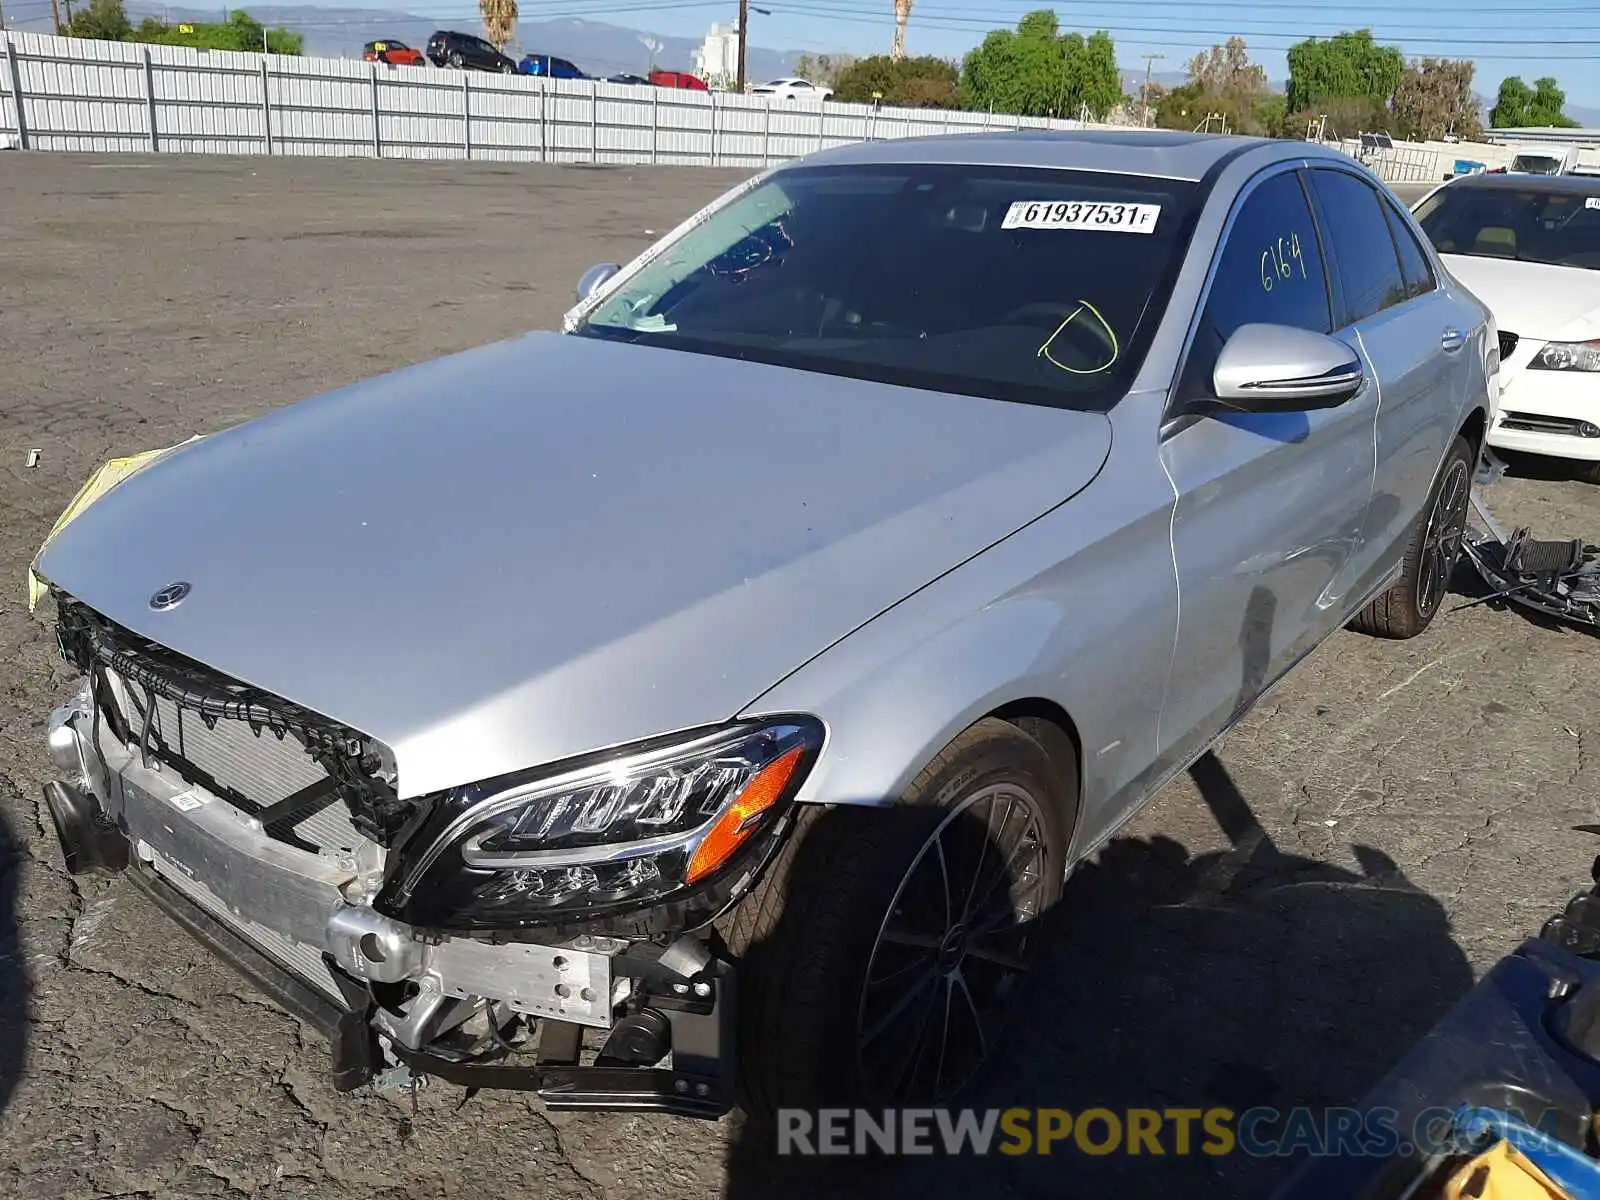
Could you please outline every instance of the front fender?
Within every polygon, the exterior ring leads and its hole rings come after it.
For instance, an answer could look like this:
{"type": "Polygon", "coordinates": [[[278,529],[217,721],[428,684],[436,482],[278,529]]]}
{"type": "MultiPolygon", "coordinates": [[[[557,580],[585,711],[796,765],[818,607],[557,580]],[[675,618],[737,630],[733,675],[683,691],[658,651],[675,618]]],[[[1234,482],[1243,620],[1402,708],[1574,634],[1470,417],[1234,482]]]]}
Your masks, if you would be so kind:
{"type": "Polygon", "coordinates": [[[796,799],[805,803],[879,806],[893,803],[943,747],[977,719],[1017,701],[1044,699],[1066,710],[1080,738],[1080,843],[1112,824],[1136,801],[1156,759],[1158,719],[1176,630],[1177,590],[1170,549],[1171,488],[1149,447],[1153,443],[1159,397],[1127,414],[1150,427],[1125,440],[1120,420],[1105,469],[1082,493],[887,611],[816,658],[745,708],[745,716],[804,711],[820,718],[828,728],[825,749],[796,799]]]}

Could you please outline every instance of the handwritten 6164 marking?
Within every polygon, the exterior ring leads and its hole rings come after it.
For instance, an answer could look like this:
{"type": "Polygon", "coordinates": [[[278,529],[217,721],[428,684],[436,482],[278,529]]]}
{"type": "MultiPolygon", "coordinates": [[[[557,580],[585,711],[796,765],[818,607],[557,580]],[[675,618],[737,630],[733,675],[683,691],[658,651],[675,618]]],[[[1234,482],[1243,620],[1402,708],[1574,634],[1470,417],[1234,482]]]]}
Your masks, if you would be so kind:
{"type": "Polygon", "coordinates": [[[1288,280],[1294,277],[1294,267],[1298,264],[1300,277],[1304,279],[1308,278],[1300,243],[1297,233],[1292,232],[1286,237],[1280,236],[1274,245],[1269,245],[1261,254],[1261,283],[1264,291],[1270,292],[1274,289],[1276,280],[1288,280]]]}

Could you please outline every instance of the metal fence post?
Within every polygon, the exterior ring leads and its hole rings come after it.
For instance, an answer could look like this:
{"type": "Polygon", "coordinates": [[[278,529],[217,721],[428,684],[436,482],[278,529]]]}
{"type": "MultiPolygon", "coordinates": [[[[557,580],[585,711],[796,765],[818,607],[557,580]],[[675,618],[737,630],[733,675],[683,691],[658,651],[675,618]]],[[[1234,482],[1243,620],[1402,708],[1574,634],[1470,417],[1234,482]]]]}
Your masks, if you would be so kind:
{"type": "Polygon", "coordinates": [[[273,153],[273,143],[269,86],[269,66],[265,54],[261,63],[262,102],[263,109],[264,131],[264,137],[266,152],[270,157],[273,153]]]}
{"type": "Polygon", "coordinates": [[[538,85],[539,102],[540,162],[549,162],[549,157],[547,108],[548,104],[548,85],[544,79],[540,79],[538,85]]]}
{"type": "Polygon", "coordinates": [[[16,117],[19,148],[25,150],[30,148],[29,137],[24,112],[23,101],[16,47],[8,35],[6,41],[10,88],[16,117]]]}
{"type": "Polygon", "coordinates": [[[597,119],[598,99],[598,80],[591,81],[590,126],[590,163],[598,162],[598,123],[597,119]]]}
{"type": "Polygon", "coordinates": [[[710,92],[711,109],[710,158],[710,165],[714,168],[718,166],[718,144],[717,140],[718,130],[717,113],[718,109],[717,102],[718,93],[710,92]]]}
{"type": "Polygon", "coordinates": [[[653,166],[658,163],[659,147],[659,108],[660,88],[651,88],[651,131],[650,161],[653,166]]]}
{"type": "Polygon", "coordinates": [[[372,130],[372,150],[375,158],[382,158],[380,131],[380,113],[379,86],[377,65],[373,64],[371,75],[371,108],[372,130]]]}
{"type": "Polygon", "coordinates": [[[147,111],[149,150],[153,153],[158,152],[157,111],[156,99],[154,94],[152,57],[149,49],[146,45],[142,50],[144,87],[147,111]]]}
{"type": "Polygon", "coordinates": [[[463,144],[465,157],[470,160],[472,156],[470,101],[470,73],[462,71],[463,135],[463,144]]]}

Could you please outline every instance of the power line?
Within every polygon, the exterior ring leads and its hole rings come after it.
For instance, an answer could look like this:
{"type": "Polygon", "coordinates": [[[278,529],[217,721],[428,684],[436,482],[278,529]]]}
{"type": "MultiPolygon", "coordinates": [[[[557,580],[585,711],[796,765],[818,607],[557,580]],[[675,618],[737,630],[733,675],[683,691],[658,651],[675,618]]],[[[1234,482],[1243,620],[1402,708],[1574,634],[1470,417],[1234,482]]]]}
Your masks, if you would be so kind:
{"type": "MultiPolygon", "coordinates": [[[[1210,29],[1102,25],[1097,28],[1108,33],[1128,35],[1143,43],[1158,46],[1189,46],[1207,48],[1217,42],[1160,41],[1143,36],[1147,34],[1202,35],[1210,33],[1247,36],[1250,32],[1233,26],[1210,29]]],[[[1525,46],[1542,50],[1538,57],[1559,61],[1572,61],[1597,57],[1596,55],[1566,56],[1550,54],[1551,42],[1547,39],[1467,38],[1417,38],[1433,45],[1474,46],[1525,46]]],[[[774,11],[825,17],[830,20],[880,26],[888,24],[884,20],[859,16],[859,9],[829,8],[799,0],[788,0],[774,11]]],[[[970,32],[970,25],[945,25],[941,19],[919,21],[919,27],[947,31],[970,32]]],[[[1264,46],[1269,49],[1285,49],[1306,39],[1283,33],[1263,32],[1260,36],[1279,39],[1287,44],[1264,46]]],[[[1561,48],[1570,47],[1600,46],[1600,39],[1569,39],[1562,40],[1561,48]]],[[[1526,54],[1494,55],[1472,55],[1476,58],[1525,58],[1526,54]]]]}

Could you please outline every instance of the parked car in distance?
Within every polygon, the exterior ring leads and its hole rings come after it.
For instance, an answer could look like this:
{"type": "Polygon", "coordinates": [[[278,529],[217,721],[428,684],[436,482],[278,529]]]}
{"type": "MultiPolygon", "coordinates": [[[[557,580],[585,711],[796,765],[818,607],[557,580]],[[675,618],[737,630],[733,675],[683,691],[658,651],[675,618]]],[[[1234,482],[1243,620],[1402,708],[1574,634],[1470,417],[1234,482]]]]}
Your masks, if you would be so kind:
{"type": "Polygon", "coordinates": [[[591,78],[587,74],[570,61],[566,59],[544,54],[527,54],[517,63],[517,68],[520,73],[551,78],[580,80],[591,78]]]}
{"type": "Polygon", "coordinates": [[[1578,159],[1578,148],[1574,146],[1556,145],[1524,145],[1519,148],[1508,168],[1510,174],[1565,175],[1571,172],[1578,159]]]}
{"type": "Polygon", "coordinates": [[[822,101],[828,99],[833,93],[832,89],[801,78],[783,78],[750,89],[750,94],[789,100],[811,100],[822,101]]]}
{"type": "Polygon", "coordinates": [[[419,51],[402,42],[390,38],[367,43],[363,48],[363,61],[381,62],[392,65],[403,65],[424,66],[428,65],[426,57],[419,51]]]}
{"type": "Polygon", "coordinates": [[[34,565],[55,596],[61,652],[86,680],[47,724],[58,779],[45,789],[69,870],[115,869],[330,1037],[337,1086],[351,1089],[394,1064],[465,1086],[532,1088],[553,1108],[650,1108],[714,1118],[740,1098],[747,1111],[943,1105],[977,1075],[1013,1017],[1049,1022],[1050,995],[1028,989],[1071,871],[1341,626],[1408,639],[1435,620],[1458,552],[1486,417],[1496,334],[1487,311],[1444,270],[1410,215],[1369,171],[1338,151],[1304,143],[1140,130],[969,135],[850,144],[747,180],[630,262],[587,271],[560,332],[539,332],[395,371],[175,449],[121,482],[52,535],[34,565]]]}
{"type": "Polygon", "coordinates": [[[623,73],[606,77],[606,82],[639,86],[651,86],[651,80],[643,76],[623,73]]]}
{"type": "Polygon", "coordinates": [[[654,70],[650,72],[649,79],[652,84],[661,87],[688,90],[709,91],[708,83],[697,76],[688,72],[665,70],[654,70]]]}
{"type": "Polygon", "coordinates": [[[434,65],[501,73],[515,73],[517,64],[484,39],[475,35],[452,31],[440,30],[431,35],[426,48],[426,56],[434,65]]]}
{"type": "Polygon", "coordinates": [[[1451,274],[1481,299],[1495,315],[1501,356],[1499,397],[1488,439],[1489,446],[1568,460],[1582,478],[1600,484],[1600,179],[1592,176],[1507,174],[1458,177],[1434,190],[1415,205],[1414,214],[1451,274]]]}

